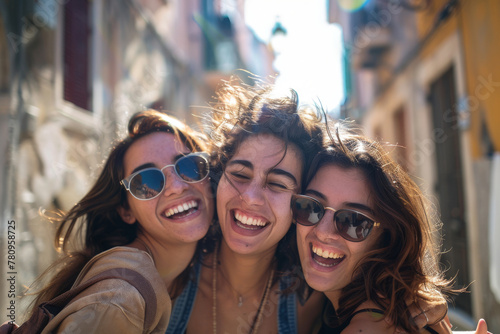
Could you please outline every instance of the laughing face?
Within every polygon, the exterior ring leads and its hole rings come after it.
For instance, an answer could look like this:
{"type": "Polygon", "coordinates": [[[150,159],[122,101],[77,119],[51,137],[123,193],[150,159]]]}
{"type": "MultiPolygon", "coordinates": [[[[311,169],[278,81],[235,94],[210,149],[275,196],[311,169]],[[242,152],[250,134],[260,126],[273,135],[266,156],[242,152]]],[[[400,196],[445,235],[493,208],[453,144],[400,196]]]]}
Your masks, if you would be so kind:
{"type": "Polygon", "coordinates": [[[240,254],[257,254],[274,252],[278,243],[288,231],[291,223],[291,213],[289,204],[293,193],[297,193],[301,181],[302,165],[302,154],[295,145],[289,144],[285,155],[285,142],[271,135],[260,134],[251,136],[242,142],[234,156],[228,161],[224,174],[219,183],[217,191],[217,210],[221,227],[224,237],[224,241],[231,250],[240,254]]]}
{"type": "MultiPolygon", "coordinates": [[[[197,242],[205,235],[212,220],[214,207],[208,178],[199,183],[186,183],[177,175],[172,167],[168,167],[162,171],[166,178],[164,190],[157,197],[147,200],[138,200],[127,192],[129,208],[125,214],[121,214],[125,221],[129,223],[139,222],[139,235],[148,239],[152,242],[156,241],[164,245],[190,243],[197,242]]],[[[174,164],[177,160],[190,152],[186,146],[177,140],[173,134],[162,132],[147,135],[134,142],[127,151],[124,158],[124,167],[126,176],[143,169],[151,167],[162,168],[167,165],[174,164]]]]}
{"type": "MultiPolygon", "coordinates": [[[[327,210],[320,222],[313,226],[304,226],[297,223],[297,241],[302,268],[307,282],[313,289],[324,292],[330,300],[338,300],[341,291],[351,280],[354,272],[359,261],[368,251],[373,249],[380,233],[380,229],[373,229],[366,239],[360,242],[350,242],[340,236],[333,221],[334,211],[327,210]]],[[[358,169],[344,169],[334,165],[327,165],[320,168],[307,188],[305,194],[315,198],[325,206],[331,207],[337,210],[344,209],[356,210],[369,216],[371,215],[370,188],[362,171],[358,169]]]]}

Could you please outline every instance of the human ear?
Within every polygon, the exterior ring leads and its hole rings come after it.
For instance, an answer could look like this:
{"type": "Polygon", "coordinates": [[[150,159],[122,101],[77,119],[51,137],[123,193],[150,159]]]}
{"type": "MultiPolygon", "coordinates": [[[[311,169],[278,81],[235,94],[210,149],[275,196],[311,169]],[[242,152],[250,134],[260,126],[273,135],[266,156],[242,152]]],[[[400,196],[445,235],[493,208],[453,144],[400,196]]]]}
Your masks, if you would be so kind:
{"type": "Polygon", "coordinates": [[[119,206],[117,209],[117,211],[120,216],[125,223],[129,224],[133,224],[137,221],[135,216],[131,211],[129,208],[124,208],[123,206],[119,206]]]}

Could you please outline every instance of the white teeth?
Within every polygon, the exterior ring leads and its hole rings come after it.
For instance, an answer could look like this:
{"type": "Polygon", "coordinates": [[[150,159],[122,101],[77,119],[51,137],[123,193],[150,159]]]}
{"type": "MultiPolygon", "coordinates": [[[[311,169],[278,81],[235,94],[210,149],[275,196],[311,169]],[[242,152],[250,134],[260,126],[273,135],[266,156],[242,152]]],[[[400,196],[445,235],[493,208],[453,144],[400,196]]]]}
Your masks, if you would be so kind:
{"type": "Polygon", "coordinates": [[[197,206],[198,206],[196,201],[192,200],[193,201],[186,202],[178,205],[178,206],[171,208],[165,213],[166,217],[169,217],[175,214],[181,213],[190,209],[191,208],[197,208],[197,206]]]}
{"type": "Polygon", "coordinates": [[[249,217],[240,213],[241,212],[236,212],[235,215],[236,220],[237,220],[241,223],[246,225],[259,226],[264,226],[266,225],[265,221],[255,217],[249,217]]]}
{"type": "Polygon", "coordinates": [[[331,252],[320,248],[315,246],[313,246],[312,249],[313,253],[321,257],[326,258],[338,259],[343,257],[343,255],[341,254],[331,252]]]}
{"type": "Polygon", "coordinates": [[[326,264],[316,261],[315,262],[319,265],[325,267],[333,267],[333,265],[331,264],[326,264]]]}

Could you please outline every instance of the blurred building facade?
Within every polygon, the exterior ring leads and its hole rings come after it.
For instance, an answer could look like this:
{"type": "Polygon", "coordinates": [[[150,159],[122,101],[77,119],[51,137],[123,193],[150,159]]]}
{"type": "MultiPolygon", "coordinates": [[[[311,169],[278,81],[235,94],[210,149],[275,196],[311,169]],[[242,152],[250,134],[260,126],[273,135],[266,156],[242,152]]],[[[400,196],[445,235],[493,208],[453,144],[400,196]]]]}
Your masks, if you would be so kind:
{"type": "Polygon", "coordinates": [[[500,123],[500,68],[497,64],[500,53],[500,43],[496,37],[500,31],[500,2],[493,0],[472,1],[466,0],[400,0],[396,1],[372,0],[359,10],[346,11],[340,0],[329,0],[329,21],[343,26],[346,60],[345,80],[347,89],[347,98],[342,108],[342,117],[360,120],[367,135],[398,145],[389,148],[394,156],[412,175],[425,192],[434,199],[441,216],[444,232],[442,263],[447,270],[448,277],[456,276],[457,285],[466,286],[473,281],[469,288],[472,293],[456,296],[450,306],[450,316],[453,324],[466,328],[483,316],[492,332],[500,332],[500,249],[496,238],[500,237],[500,222],[498,218],[499,189],[500,123]]]}
{"type": "Polygon", "coordinates": [[[125,133],[128,119],[134,113],[151,107],[168,112],[196,128],[201,125],[200,113],[204,112],[220,79],[227,78],[237,69],[245,69],[261,76],[271,75],[273,56],[269,48],[257,39],[244,23],[244,1],[194,0],[32,0],[12,1],[0,0],[0,215],[0,245],[1,249],[0,268],[0,308],[5,311],[15,299],[18,315],[24,314],[18,299],[10,297],[11,284],[6,279],[14,276],[15,295],[21,295],[27,285],[56,258],[53,243],[54,227],[40,218],[39,209],[68,210],[84,195],[100,171],[99,167],[107,155],[114,141],[125,133]]]}

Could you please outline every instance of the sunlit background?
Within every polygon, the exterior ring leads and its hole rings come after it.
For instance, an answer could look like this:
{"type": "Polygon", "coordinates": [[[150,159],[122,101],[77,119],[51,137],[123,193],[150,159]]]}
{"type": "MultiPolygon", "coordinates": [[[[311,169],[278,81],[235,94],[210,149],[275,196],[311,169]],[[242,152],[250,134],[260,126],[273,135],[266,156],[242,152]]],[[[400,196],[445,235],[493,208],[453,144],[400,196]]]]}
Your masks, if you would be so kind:
{"type": "MultiPolygon", "coordinates": [[[[369,136],[381,141],[392,155],[434,202],[443,223],[442,265],[459,286],[469,286],[470,293],[455,296],[449,305],[450,317],[455,328],[471,329],[480,317],[485,317],[492,332],[500,332],[500,152],[500,66],[500,2],[495,0],[92,0],[0,0],[0,235],[1,255],[6,254],[7,221],[16,221],[17,294],[57,257],[52,246],[53,227],[40,219],[39,209],[67,210],[83,196],[94,181],[113,142],[125,133],[127,121],[134,112],[154,108],[171,114],[200,130],[204,130],[202,118],[221,81],[250,72],[298,92],[300,103],[321,104],[333,117],[354,122],[369,136]]],[[[6,310],[6,260],[2,255],[0,262],[0,310],[6,310]]]]}
{"type": "Polygon", "coordinates": [[[326,110],[336,112],[345,98],[344,93],[342,63],[342,46],[341,29],[339,25],[328,23],[327,1],[279,0],[272,1],[260,0],[248,0],[245,7],[245,21],[260,39],[271,44],[276,54],[276,58],[273,64],[279,75],[276,81],[278,85],[295,89],[298,93],[301,102],[310,104],[321,102],[326,110]],[[275,28],[278,24],[283,30],[276,33],[275,28]]]}

